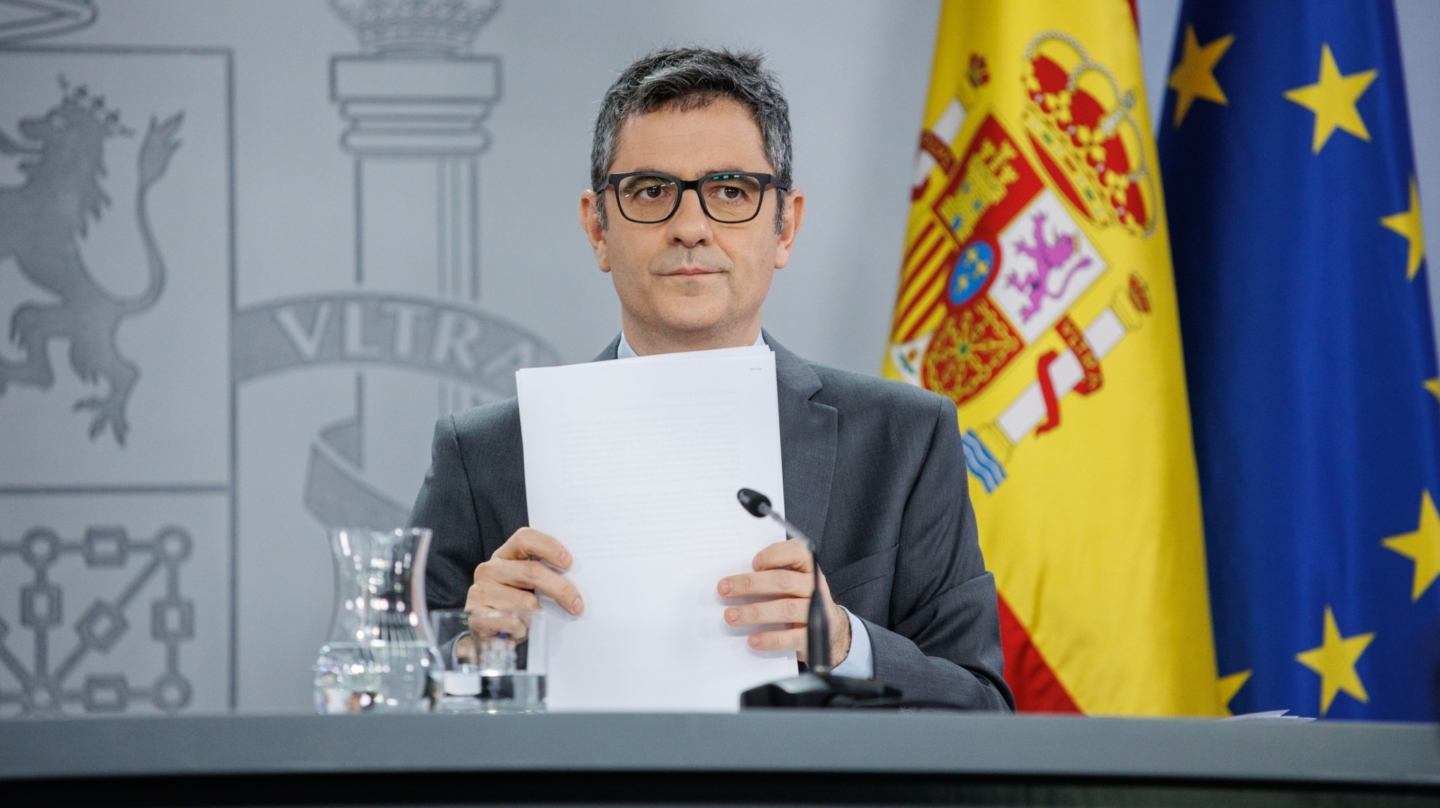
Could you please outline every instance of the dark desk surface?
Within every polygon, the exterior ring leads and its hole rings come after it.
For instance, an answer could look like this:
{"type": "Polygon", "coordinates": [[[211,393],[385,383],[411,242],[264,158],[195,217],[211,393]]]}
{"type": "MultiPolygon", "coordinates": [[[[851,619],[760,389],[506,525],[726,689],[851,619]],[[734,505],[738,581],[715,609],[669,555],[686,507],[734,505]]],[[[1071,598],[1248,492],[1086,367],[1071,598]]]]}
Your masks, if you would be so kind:
{"type": "Polygon", "coordinates": [[[1440,726],[1263,720],[1225,721],[799,711],[729,715],[564,714],[529,716],[265,716],[86,719],[0,722],[0,790],[79,777],[123,782],[280,777],[379,775],[439,778],[455,773],[518,772],[688,777],[697,783],[725,772],[763,778],[779,775],[932,778],[1021,783],[1142,783],[1207,788],[1398,790],[1410,801],[1432,789],[1440,795],[1440,726]]]}

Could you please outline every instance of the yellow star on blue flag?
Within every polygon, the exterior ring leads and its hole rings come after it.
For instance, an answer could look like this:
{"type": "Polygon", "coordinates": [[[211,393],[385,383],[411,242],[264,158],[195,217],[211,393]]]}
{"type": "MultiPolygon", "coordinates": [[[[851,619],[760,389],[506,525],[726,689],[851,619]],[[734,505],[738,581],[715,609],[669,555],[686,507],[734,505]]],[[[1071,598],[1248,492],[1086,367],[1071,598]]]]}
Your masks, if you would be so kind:
{"type": "Polygon", "coordinates": [[[1223,105],[1228,103],[1225,94],[1214,74],[1215,67],[1235,39],[1233,35],[1222,36],[1202,46],[1199,42],[1193,26],[1186,26],[1184,34],[1183,55],[1169,76],[1168,86],[1177,92],[1175,104],[1174,126],[1179,128],[1194,101],[1199,98],[1223,105]]]}
{"type": "Polygon", "coordinates": [[[1412,560],[1415,565],[1414,577],[1411,589],[1412,600],[1418,601],[1440,575],[1440,514],[1429,492],[1425,490],[1422,495],[1418,525],[1415,530],[1387,538],[1381,543],[1386,547],[1412,560]]]}
{"type": "Polygon", "coordinates": [[[1316,83],[1286,91],[1284,97],[1312,111],[1315,116],[1311,150],[1318,154],[1335,130],[1339,128],[1365,141],[1370,141],[1370,135],[1356,104],[1360,97],[1375,79],[1378,71],[1372,69],[1342,76],[1328,43],[1321,46],[1319,76],[1316,83]]]}
{"type": "Polygon", "coordinates": [[[1375,637],[1374,631],[1346,638],[1342,636],[1330,606],[1326,606],[1323,618],[1323,640],[1321,646],[1296,654],[1296,660],[1321,676],[1320,715],[1325,715],[1329,710],[1336,696],[1343,691],[1363,703],[1370,699],[1356,670],[1356,663],[1375,637]]]}
{"type": "Polygon", "coordinates": [[[1406,263],[1406,279],[1414,278],[1425,256],[1423,225],[1420,209],[1418,190],[1414,177],[1410,178],[1408,207],[1406,210],[1381,218],[1381,224],[1388,229],[1402,236],[1407,240],[1408,248],[1406,263]]]}

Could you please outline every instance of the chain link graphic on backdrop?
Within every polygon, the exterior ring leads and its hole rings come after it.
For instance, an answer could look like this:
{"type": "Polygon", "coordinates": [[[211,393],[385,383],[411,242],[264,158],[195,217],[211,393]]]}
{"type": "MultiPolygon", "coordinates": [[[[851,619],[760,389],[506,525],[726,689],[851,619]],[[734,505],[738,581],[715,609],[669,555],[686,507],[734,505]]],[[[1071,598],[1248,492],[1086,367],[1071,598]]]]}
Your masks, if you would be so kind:
{"type": "Polygon", "coordinates": [[[34,640],[33,666],[28,669],[14,652],[10,626],[0,617],[0,664],[21,684],[19,691],[0,689],[0,709],[18,705],[22,714],[58,714],[67,706],[79,706],[85,713],[114,713],[126,710],[132,703],[150,703],[163,712],[174,713],[188,705],[192,696],[191,682],[179,671],[180,644],[193,638],[195,631],[194,602],[180,593],[180,568],[192,553],[192,536],[180,526],[166,526],[150,539],[131,538],[123,527],[95,526],[87,528],[82,539],[67,540],[43,525],[29,530],[19,542],[0,542],[0,563],[8,556],[18,556],[31,571],[31,581],[20,588],[20,626],[30,631],[34,640]],[[134,600],[156,574],[164,575],[165,595],[149,604],[150,637],[165,648],[165,671],[146,688],[133,685],[124,674],[87,674],[79,686],[68,684],[74,671],[90,652],[108,653],[130,628],[134,600]],[[80,555],[87,568],[137,569],[113,599],[96,598],[73,624],[79,642],[52,667],[52,642],[64,624],[62,590],[50,577],[51,569],[66,555],[80,555]]]}

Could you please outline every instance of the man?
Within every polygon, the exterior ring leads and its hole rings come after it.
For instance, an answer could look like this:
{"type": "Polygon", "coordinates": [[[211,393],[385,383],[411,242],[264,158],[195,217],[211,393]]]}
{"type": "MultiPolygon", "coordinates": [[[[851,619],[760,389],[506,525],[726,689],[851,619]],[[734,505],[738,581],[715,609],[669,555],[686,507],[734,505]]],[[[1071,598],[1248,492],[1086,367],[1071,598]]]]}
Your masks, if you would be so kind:
{"type": "MultiPolygon", "coordinates": [[[[1003,678],[995,588],[978,546],[955,410],[950,400],[917,388],[812,364],[786,350],[761,330],[761,309],[775,270],[786,266],[803,219],[805,196],[790,186],[791,144],[787,102],[758,55],[696,49],[668,49],[638,60],[619,77],[602,102],[593,140],[591,189],[582,193],[579,216],[601,271],[611,274],[622,308],[622,333],[597,359],[766,344],[775,352],[786,516],[818,543],[836,674],[883,679],[914,699],[939,700],[979,709],[1014,709],[1003,678]]],[[[534,608],[544,595],[577,616],[584,611],[583,597],[563,574],[573,563],[563,539],[528,529],[518,404],[513,398],[439,420],[430,467],[410,521],[436,530],[427,583],[431,607],[534,608]]],[[[784,630],[755,631],[747,641],[757,649],[803,651],[813,568],[806,550],[794,541],[773,544],[716,584],[720,596],[737,599],[723,617],[734,626],[789,624],[784,630]]]]}

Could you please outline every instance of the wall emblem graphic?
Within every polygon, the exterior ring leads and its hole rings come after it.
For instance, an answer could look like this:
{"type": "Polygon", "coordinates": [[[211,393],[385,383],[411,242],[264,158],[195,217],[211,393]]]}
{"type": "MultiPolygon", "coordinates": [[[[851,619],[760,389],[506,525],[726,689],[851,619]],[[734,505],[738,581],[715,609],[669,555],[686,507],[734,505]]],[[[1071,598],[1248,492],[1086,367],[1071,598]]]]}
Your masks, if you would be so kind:
{"type": "Polygon", "coordinates": [[[68,339],[71,368],[86,382],[104,382],[107,393],[80,399],[73,408],[94,412],[88,435],[93,439],[107,429],[122,446],[129,430],[125,409],[141,370],[117,350],[116,334],[122,320],[150,312],[164,291],[165,265],[148,219],[147,192],[163,177],[176,148],[182,112],[158,123],[153,117],[138,151],[139,178],[133,201],[148,263],[146,288],[134,296],[120,297],[104,289],[87,269],[78,246],[92,220],[98,220],[111,201],[103,186],[105,140],[133,133],[121,124],[119,110],[107,109],[103,97],[90,95],[84,84],[71,89],[61,77],[62,100],[44,114],[20,120],[18,141],[0,132],[0,153],[22,155],[20,167],[27,177],[19,187],[0,188],[0,260],[12,258],[26,278],[58,298],[58,303],[25,303],[13,314],[9,335],[26,353],[23,363],[0,362],[0,396],[13,384],[50,388],[54,378],[48,354],[51,341],[68,339]]]}
{"type": "MultiPolygon", "coordinates": [[[[236,273],[237,203],[252,223],[286,203],[287,179],[236,185],[234,54],[224,48],[38,44],[94,21],[97,7],[78,0],[0,0],[0,309],[0,323],[15,334],[0,346],[0,557],[0,717],[53,713],[210,711],[309,704],[309,671],[330,610],[330,561],[322,529],[332,526],[392,527],[405,519],[429,458],[428,436],[435,417],[514,395],[514,370],[561,361],[548,342],[505,315],[482,293],[481,160],[492,145],[486,122],[502,101],[501,59],[472,52],[481,28],[500,10],[497,0],[349,0],[285,6],[285,17],[352,28],[357,51],[317,56],[313,69],[328,73],[330,127],[303,133],[266,158],[307,161],[320,179],[306,189],[343,206],[309,218],[287,240],[252,230],[245,241],[275,248],[264,264],[236,273]],[[312,261],[306,247],[353,259],[312,261]]],[[[261,69],[251,92],[284,96],[292,90],[261,69]]]]}
{"type": "Polygon", "coordinates": [[[231,282],[230,53],[221,49],[38,45],[34,41],[80,29],[95,19],[96,9],[87,2],[0,2],[0,320],[7,332],[0,344],[0,544],[0,716],[76,713],[148,713],[224,709],[230,701],[232,505],[227,317],[231,282]]]}
{"type": "Polygon", "coordinates": [[[17,704],[26,714],[54,714],[69,704],[89,713],[123,713],[132,702],[144,702],[170,714],[189,705],[193,692],[191,682],[180,670],[180,646],[195,637],[195,602],[180,592],[181,567],[191,554],[193,540],[183,528],[169,525],[153,537],[130,537],[122,526],[90,526],[81,537],[66,539],[44,526],[30,530],[17,542],[0,544],[0,556],[19,556],[34,577],[21,588],[20,627],[30,632],[34,649],[32,666],[25,665],[7,644],[10,627],[0,617],[0,663],[20,685],[13,689],[0,688],[0,705],[17,704]],[[51,653],[63,647],[57,634],[65,625],[63,589],[52,579],[52,570],[64,557],[79,556],[87,569],[116,569],[126,571],[118,590],[94,599],[70,625],[76,637],[62,655],[51,653]],[[157,678],[139,682],[122,672],[110,670],[79,676],[75,674],[89,655],[108,653],[131,628],[138,616],[147,624],[149,637],[162,648],[164,664],[157,678]],[[145,609],[137,595],[153,577],[163,577],[163,593],[145,609]]]}

